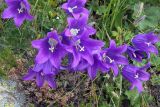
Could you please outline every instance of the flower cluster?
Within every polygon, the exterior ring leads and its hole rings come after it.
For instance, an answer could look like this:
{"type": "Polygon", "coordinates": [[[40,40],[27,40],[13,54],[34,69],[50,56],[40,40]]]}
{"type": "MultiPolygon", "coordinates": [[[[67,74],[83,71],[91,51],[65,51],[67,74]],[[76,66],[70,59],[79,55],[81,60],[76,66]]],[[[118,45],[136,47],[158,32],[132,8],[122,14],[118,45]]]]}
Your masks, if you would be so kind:
{"type": "MultiPolygon", "coordinates": [[[[128,48],[126,52],[130,58],[130,59],[138,62],[142,62],[143,59],[145,59],[149,60],[150,56],[151,53],[155,53],[153,54],[158,55],[158,50],[155,46],[156,43],[159,42],[159,39],[157,35],[156,35],[152,32],[145,34],[139,34],[135,36],[132,40],[132,46],[128,46],[128,48]]],[[[133,65],[127,65],[123,67],[122,72],[123,77],[127,79],[132,84],[130,88],[130,89],[134,89],[132,88],[137,87],[139,93],[144,90],[143,89],[142,82],[145,81],[149,80],[150,76],[150,74],[145,71],[150,67],[150,63],[148,62],[149,63],[142,67],[138,67],[133,65]]]]}
{"type": "MultiPolygon", "coordinates": [[[[124,78],[128,80],[131,84],[131,89],[137,86],[138,92],[143,91],[143,87],[142,82],[149,80],[150,74],[145,71],[150,67],[150,63],[149,63],[142,67],[138,67],[130,64],[130,60],[127,58],[140,62],[144,59],[150,59],[150,53],[158,54],[158,51],[154,44],[159,41],[158,36],[153,33],[141,34],[135,36],[132,40],[132,46],[128,46],[127,44],[117,46],[114,40],[110,40],[110,44],[108,48],[104,47],[105,43],[103,41],[94,39],[91,36],[96,34],[96,30],[88,24],[89,12],[85,7],[86,0],[69,0],[62,5],[62,9],[69,15],[67,19],[68,25],[62,33],[59,33],[55,30],[48,32],[44,38],[37,40],[32,41],[32,46],[38,50],[38,53],[35,59],[35,63],[34,67],[30,68],[28,74],[24,76],[23,80],[31,80],[36,78],[36,82],[39,87],[43,86],[44,82],[47,82],[50,87],[55,88],[57,87],[55,80],[56,75],[58,75],[61,70],[67,70],[71,72],[76,72],[78,71],[83,73],[87,72],[90,79],[92,80],[96,78],[98,71],[103,74],[113,71],[113,75],[116,77],[121,71],[124,78]],[[63,59],[67,58],[68,60],[67,64],[62,65],[63,59]],[[128,58],[125,56],[127,54],[128,58]]],[[[25,19],[30,20],[34,18],[29,14],[30,8],[29,3],[25,0],[6,0],[7,5],[8,3],[8,8],[3,12],[2,17],[5,18],[14,18],[15,24],[19,27],[25,19]]]]}
{"type": "Polygon", "coordinates": [[[13,18],[14,20],[15,25],[18,27],[20,27],[24,21],[25,20],[29,20],[29,21],[33,20],[33,16],[31,16],[29,12],[30,12],[30,5],[27,0],[5,0],[5,1],[8,6],[8,8],[6,8],[2,14],[2,18],[4,19],[13,18]]]}

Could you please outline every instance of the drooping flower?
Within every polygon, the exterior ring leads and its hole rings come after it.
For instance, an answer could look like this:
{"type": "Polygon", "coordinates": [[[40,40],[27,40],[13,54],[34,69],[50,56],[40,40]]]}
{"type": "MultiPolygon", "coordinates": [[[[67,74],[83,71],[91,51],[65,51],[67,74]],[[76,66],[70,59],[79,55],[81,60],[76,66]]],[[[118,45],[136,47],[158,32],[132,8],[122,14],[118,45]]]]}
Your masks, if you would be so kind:
{"type": "Polygon", "coordinates": [[[32,79],[36,78],[36,82],[38,87],[42,87],[45,81],[48,82],[49,86],[53,88],[56,88],[55,76],[58,72],[58,70],[52,66],[53,65],[49,62],[51,61],[48,61],[42,64],[35,64],[35,65],[34,67],[29,69],[28,74],[26,74],[23,78],[23,80],[34,80],[32,79]]]}
{"type": "Polygon", "coordinates": [[[87,15],[88,16],[89,15],[89,11],[85,8],[84,7],[84,6],[86,2],[86,0],[68,0],[68,2],[63,4],[62,7],[68,14],[73,16],[73,17],[77,19],[83,14],[83,15],[87,15]]]}
{"type": "Polygon", "coordinates": [[[132,42],[135,47],[136,48],[147,53],[149,58],[151,52],[152,53],[153,53],[157,55],[158,53],[158,49],[153,45],[159,41],[159,39],[157,35],[156,35],[152,32],[145,34],[139,34],[135,36],[132,40],[132,42]]]}
{"type": "Polygon", "coordinates": [[[62,57],[64,57],[66,53],[65,49],[64,48],[62,43],[61,42],[60,38],[57,33],[56,31],[52,32],[49,32],[46,37],[42,39],[36,40],[33,41],[32,44],[33,47],[38,49],[39,50],[38,55],[37,55],[35,60],[36,62],[36,63],[40,64],[44,63],[49,60],[54,67],[59,68],[60,66],[62,57]]]}
{"type": "Polygon", "coordinates": [[[145,81],[149,80],[150,76],[151,75],[147,72],[145,71],[150,67],[150,63],[146,64],[145,66],[141,67],[137,67],[133,65],[127,65],[123,67],[122,72],[123,77],[128,80],[131,84],[130,90],[131,88],[131,90],[134,89],[135,86],[137,88],[139,93],[143,91],[143,87],[142,82],[145,81]]]}
{"type": "Polygon", "coordinates": [[[114,40],[111,40],[110,43],[110,47],[106,49],[104,49],[101,53],[102,59],[103,57],[103,62],[104,62],[106,67],[109,68],[111,68],[113,70],[114,74],[114,76],[117,76],[118,74],[118,66],[120,65],[124,65],[128,64],[128,61],[126,57],[122,55],[125,51],[126,53],[127,47],[127,45],[123,45],[116,47],[116,44],[114,40]]]}
{"type": "Polygon", "coordinates": [[[91,80],[95,79],[96,76],[99,70],[100,71],[103,73],[107,73],[109,71],[109,67],[108,69],[106,65],[105,67],[105,65],[101,57],[102,56],[100,56],[96,54],[92,57],[94,57],[94,64],[93,65],[89,65],[87,69],[88,73],[89,76],[91,80]]]}
{"type": "Polygon", "coordinates": [[[93,57],[93,52],[98,52],[96,51],[102,50],[100,49],[104,46],[104,42],[102,42],[102,41],[89,38],[85,38],[87,34],[83,34],[85,35],[75,38],[71,39],[70,41],[71,42],[67,44],[70,44],[65,46],[67,51],[72,54],[73,58],[72,67],[75,68],[79,63],[81,59],[85,59],[90,65],[93,65],[94,62],[93,57]]]}
{"type": "Polygon", "coordinates": [[[129,45],[126,52],[131,59],[137,61],[138,62],[142,62],[142,59],[145,58],[146,58],[146,53],[145,52],[135,48],[136,47],[130,46],[129,45]]]}
{"type": "Polygon", "coordinates": [[[2,18],[4,19],[13,18],[14,20],[15,25],[18,27],[20,27],[24,21],[25,20],[29,20],[29,21],[33,20],[33,16],[31,16],[29,12],[30,12],[30,5],[27,0],[5,0],[5,1],[8,6],[8,8],[6,8],[2,14],[2,18]]]}
{"type": "Polygon", "coordinates": [[[95,79],[96,76],[99,70],[100,71],[103,73],[107,73],[109,70],[103,63],[102,59],[101,61],[101,56],[97,55],[99,54],[94,54],[93,57],[94,63],[95,64],[91,65],[86,61],[87,60],[81,59],[78,65],[74,68],[68,68],[70,72],[80,72],[84,73],[87,72],[89,77],[91,80],[95,79]]]}
{"type": "Polygon", "coordinates": [[[65,35],[69,37],[73,37],[80,36],[85,32],[89,33],[88,34],[88,35],[92,35],[96,33],[96,30],[92,27],[88,25],[87,26],[88,16],[83,15],[83,17],[82,15],[79,19],[75,19],[70,17],[67,19],[68,23],[68,27],[65,31],[65,35]]]}

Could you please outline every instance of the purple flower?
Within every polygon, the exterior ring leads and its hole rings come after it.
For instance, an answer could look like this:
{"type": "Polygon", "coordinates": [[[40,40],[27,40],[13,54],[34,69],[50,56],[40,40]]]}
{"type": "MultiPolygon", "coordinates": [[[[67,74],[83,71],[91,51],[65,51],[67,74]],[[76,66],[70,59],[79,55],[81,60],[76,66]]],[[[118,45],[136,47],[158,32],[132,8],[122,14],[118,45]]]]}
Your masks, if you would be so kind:
{"type": "Polygon", "coordinates": [[[87,31],[88,35],[92,35],[96,33],[96,30],[90,26],[88,24],[87,26],[88,16],[82,15],[84,16],[82,16],[78,19],[71,18],[71,17],[67,19],[68,21],[68,26],[69,26],[65,31],[65,35],[69,37],[81,36],[85,31],[86,33],[87,31]]]}
{"type": "Polygon", "coordinates": [[[37,55],[35,60],[36,62],[36,63],[40,64],[44,63],[49,60],[54,67],[59,68],[60,66],[62,57],[64,57],[66,53],[66,52],[61,42],[60,38],[57,33],[56,31],[52,32],[49,32],[46,37],[42,39],[36,40],[33,41],[32,44],[33,47],[38,49],[39,50],[38,55],[37,55]]]}
{"type": "Polygon", "coordinates": [[[78,37],[71,40],[70,39],[70,43],[67,44],[70,44],[65,46],[67,51],[73,55],[73,59],[72,66],[74,68],[78,65],[81,59],[85,59],[90,65],[93,65],[94,61],[93,59],[93,55],[92,54],[97,52],[98,51],[102,49],[100,48],[104,46],[104,42],[98,40],[90,39],[92,38],[87,38],[83,37],[86,35],[79,37],[78,37]]]}
{"type": "Polygon", "coordinates": [[[104,64],[102,60],[101,59],[98,54],[95,54],[93,55],[94,63],[93,65],[90,65],[86,60],[82,59],[81,60],[77,66],[75,67],[77,68],[69,68],[71,72],[78,72],[76,71],[84,73],[86,70],[88,74],[88,76],[89,76],[91,80],[95,79],[96,76],[99,70],[100,71],[103,73],[107,73],[109,70],[104,64]]]}
{"type": "Polygon", "coordinates": [[[51,61],[48,61],[42,64],[37,64],[32,68],[29,69],[28,74],[23,77],[24,80],[32,80],[35,76],[36,80],[37,86],[42,87],[45,81],[48,82],[49,86],[53,88],[56,88],[56,83],[54,77],[58,72],[56,68],[54,68],[50,62],[51,61]]]}
{"type": "Polygon", "coordinates": [[[150,63],[146,64],[145,66],[141,67],[137,67],[133,65],[127,65],[123,67],[122,72],[123,77],[128,80],[131,84],[130,90],[131,88],[131,90],[135,87],[137,88],[139,93],[143,91],[143,87],[142,82],[145,81],[149,80],[150,76],[151,75],[147,72],[145,71],[150,67],[150,63]]]}
{"type": "Polygon", "coordinates": [[[132,42],[135,47],[136,48],[147,53],[149,58],[151,52],[152,53],[153,53],[157,55],[158,53],[158,49],[153,45],[159,41],[159,39],[157,35],[156,35],[152,32],[145,34],[139,34],[135,36],[132,40],[132,42]]]}
{"type": "Polygon", "coordinates": [[[30,21],[33,20],[33,16],[31,16],[29,12],[30,12],[30,5],[27,0],[5,0],[6,4],[7,2],[8,8],[5,9],[2,15],[2,17],[3,19],[12,18],[14,19],[14,22],[17,27],[20,27],[25,19],[30,21]]]}
{"type": "Polygon", "coordinates": [[[87,68],[88,74],[91,80],[95,79],[96,76],[98,71],[101,71],[103,73],[107,73],[109,71],[109,67],[108,69],[106,65],[105,67],[105,65],[101,57],[102,56],[100,56],[96,54],[92,57],[94,57],[94,64],[87,67],[89,68],[87,68]]]}
{"type": "Polygon", "coordinates": [[[85,8],[84,7],[84,6],[86,2],[86,0],[68,0],[68,2],[63,4],[62,7],[69,15],[73,15],[74,18],[78,19],[80,16],[81,15],[83,14],[88,16],[89,15],[89,11],[85,8]]]}
{"type": "Polygon", "coordinates": [[[116,47],[116,44],[114,40],[111,40],[110,43],[110,47],[102,51],[101,54],[103,61],[104,62],[106,67],[109,68],[111,68],[113,70],[114,74],[114,76],[117,76],[118,74],[118,66],[120,65],[124,65],[128,64],[128,61],[126,57],[122,55],[127,49],[127,45],[124,45],[116,47]]]}
{"type": "Polygon", "coordinates": [[[126,52],[131,59],[137,61],[138,62],[142,62],[142,59],[146,57],[146,53],[145,52],[135,48],[136,47],[130,46],[129,45],[126,52]]]}

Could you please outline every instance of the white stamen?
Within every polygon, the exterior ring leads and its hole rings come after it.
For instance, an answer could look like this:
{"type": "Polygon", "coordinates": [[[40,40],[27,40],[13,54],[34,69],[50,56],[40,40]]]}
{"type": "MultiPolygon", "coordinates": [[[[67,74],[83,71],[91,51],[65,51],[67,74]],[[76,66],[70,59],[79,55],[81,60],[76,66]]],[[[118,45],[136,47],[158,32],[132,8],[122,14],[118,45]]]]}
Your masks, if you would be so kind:
{"type": "Polygon", "coordinates": [[[133,54],[133,55],[136,59],[136,54],[134,53],[133,54]]]}
{"type": "Polygon", "coordinates": [[[111,64],[112,63],[115,61],[113,60],[109,57],[107,56],[109,59],[111,64]]]}
{"type": "Polygon", "coordinates": [[[151,43],[149,42],[150,43],[146,42],[144,43],[148,45],[148,47],[149,47],[151,43]]]}
{"type": "Polygon", "coordinates": [[[75,6],[71,9],[76,9],[78,7],[76,6],[75,6]]]}
{"type": "Polygon", "coordinates": [[[80,48],[80,51],[84,51],[84,46],[80,48]]]}
{"type": "Polygon", "coordinates": [[[22,13],[23,13],[24,9],[25,9],[25,5],[21,2],[20,4],[20,8],[17,9],[19,14],[22,13]]]}
{"type": "Polygon", "coordinates": [[[43,72],[39,73],[42,75],[40,76],[44,76],[44,73],[43,72]]]}
{"type": "Polygon", "coordinates": [[[106,62],[106,58],[107,58],[111,61],[109,62],[112,63],[115,61],[113,60],[109,57],[105,54],[107,53],[104,53],[102,56],[104,62],[106,62]]]}
{"type": "Polygon", "coordinates": [[[77,6],[71,7],[73,8],[69,7],[68,10],[70,13],[73,13],[73,10],[77,8],[77,6]]]}
{"type": "Polygon", "coordinates": [[[80,39],[76,41],[76,47],[80,52],[85,51],[85,47],[80,45],[81,42],[80,39]]]}
{"type": "Polygon", "coordinates": [[[105,52],[104,54],[103,52],[102,59],[105,63],[107,57],[105,52]]]}
{"type": "Polygon", "coordinates": [[[133,77],[136,79],[139,78],[139,74],[137,74],[133,77]]]}
{"type": "Polygon", "coordinates": [[[23,13],[23,9],[21,8],[22,9],[17,9],[19,14],[22,13],[23,13]]]}
{"type": "Polygon", "coordinates": [[[48,49],[53,53],[55,48],[54,47],[52,47],[50,48],[48,49]]]}
{"type": "Polygon", "coordinates": [[[73,13],[73,9],[69,7],[68,10],[70,13],[73,13]]]}
{"type": "Polygon", "coordinates": [[[48,42],[51,47],[48,49],[53,53],[55,49],[56,44],[57,46],[57,41],[55,39],[51,38],[49,38],[48,42]]]}
{"type": "Polygon", "coordinates": [[[80,29],[73,29],[73,27],[70,31],[73,36],[77,36],[78,32],[79,34],[80,29]]]}

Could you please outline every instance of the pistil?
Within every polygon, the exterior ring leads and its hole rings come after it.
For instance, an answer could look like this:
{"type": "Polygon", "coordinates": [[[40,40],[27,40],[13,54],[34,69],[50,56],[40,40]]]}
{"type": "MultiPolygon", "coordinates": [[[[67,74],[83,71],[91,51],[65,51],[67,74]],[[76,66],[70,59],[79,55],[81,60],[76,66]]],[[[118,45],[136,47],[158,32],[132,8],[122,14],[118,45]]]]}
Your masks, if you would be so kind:
{"type": "Polygon", "coordinates": [[[73,36],[77,36],[80,30],[81,29],[73,29],[73,27],[70,31],[73,36]]]}
{"type": "Polygon", "coordinates": [[[77,8],[77,6],[73,6],[75,7],[70,8],[72,7],[68,7],[68,11],[71,13],[73,13],[73,10],[77,8]]]}
{"type": "Polygon", "coordinates": [[[50,46],[49,50],[53,53],[58,42],[54,39],[53,38],[49,38],[48,42],[50,46]]]}

